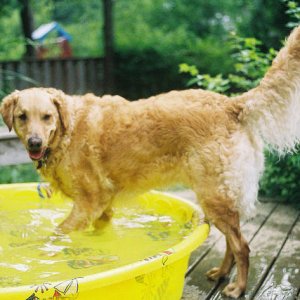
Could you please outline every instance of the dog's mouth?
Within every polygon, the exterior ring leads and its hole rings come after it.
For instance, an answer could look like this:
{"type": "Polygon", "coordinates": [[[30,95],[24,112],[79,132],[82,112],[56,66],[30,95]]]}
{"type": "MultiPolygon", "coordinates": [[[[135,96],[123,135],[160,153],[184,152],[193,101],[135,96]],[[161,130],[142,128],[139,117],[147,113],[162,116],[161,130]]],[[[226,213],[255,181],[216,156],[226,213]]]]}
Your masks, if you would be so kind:
{"type": "Polygon", "coordinates": [[[47,148],[42,148],[44,149],[34,150],[30,150],[28,151],[29,155],[32,160],[40,160],[44,157],[46,149],[47,148]]]}

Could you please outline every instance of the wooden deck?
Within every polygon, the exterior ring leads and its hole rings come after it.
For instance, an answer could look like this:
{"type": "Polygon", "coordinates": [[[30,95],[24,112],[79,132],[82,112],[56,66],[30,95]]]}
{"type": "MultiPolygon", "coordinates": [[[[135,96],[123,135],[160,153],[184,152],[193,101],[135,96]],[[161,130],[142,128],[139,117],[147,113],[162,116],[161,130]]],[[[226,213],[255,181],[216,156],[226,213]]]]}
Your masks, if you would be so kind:
{"type": "MultiPolygon", "coordinates": [[[[300,300],[300,205],[282,204],[267,202],[267,203],[258,203],[256,216],[242,225],[242,230],[250,244],[251,251],[250,256],[250,267],[248,284],[246,294],[239,299],[272,300],[300,300]]],[[[220,294],[227,283],[233,280],[236,275],[236,269],[234,268],[229,277],[221,282],[216,283],[212,281],[207,280],[204,274],[213,267],[220,265],[225,251],[225,240],[216,228],[212,227],[210,234],[205,243],[192,253],[188,271],[186,275],[186,282],[183,295],[182,300],[203,300],[214,299],[212,300],[230,299],[220,294]]],[[[174,193],[195,202],[195,197],[193,193],[188,191],[174,193]]]]}

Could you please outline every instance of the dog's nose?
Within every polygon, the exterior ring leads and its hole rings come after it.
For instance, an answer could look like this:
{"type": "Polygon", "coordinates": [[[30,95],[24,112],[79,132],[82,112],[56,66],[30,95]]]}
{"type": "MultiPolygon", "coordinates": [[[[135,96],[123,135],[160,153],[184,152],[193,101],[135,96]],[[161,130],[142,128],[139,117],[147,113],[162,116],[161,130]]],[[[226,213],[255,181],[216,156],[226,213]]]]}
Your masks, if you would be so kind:
{"type": "Polygon", "coordinates": [[[30,150],[39,150],[41,148],[42,144],[42,139],[38,137],[30,137],[28,140],[28,146],[30,150]]]}

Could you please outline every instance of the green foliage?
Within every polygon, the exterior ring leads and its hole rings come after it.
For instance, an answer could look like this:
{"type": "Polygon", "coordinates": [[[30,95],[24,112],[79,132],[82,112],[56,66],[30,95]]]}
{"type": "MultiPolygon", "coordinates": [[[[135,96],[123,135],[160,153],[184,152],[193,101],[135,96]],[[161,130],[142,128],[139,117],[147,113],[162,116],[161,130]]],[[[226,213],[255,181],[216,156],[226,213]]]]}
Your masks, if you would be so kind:
{"type": "Polygon", "coordinates": [[[119,94],[129,99],[134,99],[151,96],[159,91],[167,91],[177,87],[183,85],[183,80],[175,75],[177,72],[177,68],[173,64],[172,58],[164,57],[163,54],[159,53],[154,49],[128,49],[126,52],[125,49],[117,53],[116,58],[115,84],[119,94]],[[159,76],[159,81],[157,77],[157,76],[159,76]]]}
{"type": "MultiPolygon", "coordinates": [[[[166,33],[174,31],[179,27],[184,26],[186,31],[202,37],[212,34],[219,36],[224,36],[228,29],[234,26],[231,21],[230,15],[234,15],[236,11],[232,10],[233,0],[212,0],[208,1],[204,0],[191,0],[187,1],[177,0],[133,0],[129,1],[125,0],[120,0],[116,2],[116,31],[122,32],[126,34],[127,30],[134,33],[138,27],[148,26],[155,30],[159,30],[166,33]]],[[[144,36],[142,40],[146,40],[144,36]]]]}
{"type": "MultiPolygon", "coordinates": [[[[148,50],[150,44],[157,48],[163,47],[163,52],[169,50],[169,54],[184,54],[182,41],[185,40],[187,58],[194,55],[201,45],[196,45],[203,40],[202,46],[209,46],[213,44],[218,46],[205,49],[208,55],[200,66],[202,70],[212,71],[208,68],[212,63],[214,69],[211,74],[216,74],[218,60],[214,67],[214,57],[219,57],[224,49],[224,39],[231,30],[239,33],[256,32],[252,29],[259,23],[272,30],[261,30],[265,36],[269,36],[277,42],[284,35],[281,24],[276,21],[286,17],[281,1],[259,0],[255,1],[249,0],[191,0],[187,1],[177,0],[119,0],[114,2],[115,40],[118,50],[124,46],[131,48],[142,48],[148,50]],[[258,23],[254,16],[257,12],[261,12],[258,23]],[[210,51],[214,52],[210,58],[210,51]],[[196,44],[194,49],[192,43],[196,44]],[[213,42],[208,40],[213,38],[213,42]]],[[[69,1],[63,0],[42,0],[36,1],[30,0],[33,13],[35,27],[56,20],[73,36],[72,44],[75,56],[90,56],[103,54],[103,49],[102,35],[103,23],[102,0],[88,0],[84,1],[78,0],[69,1]]],[[[21,0],[2,0],[0,8],[0,28],[1,46],[8,45],[3,53],[5,56],[0,59],[11,59],[20,58],[24,51],[24,46],[26,42],[22,37],[19,14],[21,4],[21,0]]],[[[227,60],[227,48],[225,44],[225,51],[222,56],[223,60],[227,60]]]]}
{"type": "Polygon", "coordinates": [[[291,20],[292,21],[288,22],[287,27],[293,28],[299,25],[300,23],[300,8],[297,3],[298,2],[294,1],[284,0],[284,3],[285,1],[288,7],[288,9],[286,12],[289,16],[291,20]]]}
{"type": "Polygon", "coordinates": [[[264,51],[270,48],[274,48],[277,49],[281,47],[283,38],[288,35],[289,29],[285,26],[289,20],[289,16],[285,13],[286,11],[286,6],[283,0],[251,0],[249,1],[245,1],[243,7],[240,7],[241,15],[242,16],[238,17],[239,21],[236,32],[237,31],[238,35],[244,36],[253,37],[263,42],[262,46],[264,51]]]}
{"type": "Polygon", "coordinates": [[[300,181],[300,155],[299,150],[296,154],[288,156],[283,157],[279,157],[274,153],[266,152],[266,165],[264,175],[260,182],[260,191],[262,195],[269,197],[282,198],[288,200],[294,201],[298,201],[300,196],[299,179],[300,181]]]}
{"type": "Polygon", "coordinates": [[[185,85],[185,78],[179,78],[176,67],[181,61],[184,56],[187,63],[196,65],[202,70],[215,74],[221,67],[224,72],[229,72],[232,68],[232,60],[228,59],[230,49],[226,40],[213,38],[210,36],[196,35],[195,28],[189,23],[197,20],[194,13],[187,19],[183,18],[194,8],[196,15],[204,12],[199,9],[195,10],[196,2],[191,0],[186,6],[180,5],[179,1],[168,1],[163,0],[149,1],[141,1],[133,0],[129,2],[121,1],[116,2],[115,12],[116,44],[116,54],[117,58],[116,67],[117,77],[115,81],[117,86],[116,92],[131,99],[144,97],[173,89],[182,89],[185,85]],[[138,14],[135,7],[139,7],[138,14]]]}
{"type": "Polygon", "coordinates": [[[225,93],[231,95],[249,90],[257,85],[265,73],[274,57],[275,57],[277,52],[272,48],[266,53],[262,51],[260,47],[262,43],[258,40],[254,38],[242,38],[233,33],[231,33],[229,41],[232,53],[231,56],[234,62],[234,72],[230,73],[226,76],[219,74],[215,76],[212,76],[208,74],[200,74],[198,68],[193,65],[189,65],[185,63],[179,65],[179,73],[187,73],[194,77],[186,83],[190,86],[195,84],[208,90],[225,93]]]}
{"type": "MultiPolygon", "coordinates": [[[[181,89],[185,87],[185,78],[179,77],[176,65],[180,63],[183,57],[187,57],[187,61],[193,64],[197,62],[197,67],[207,71],[211,70],[213,74],[221,67],[225,72],[230,70],[231,66],[231,59],[224,60],[223,55],[227,50],[229,54],[229,48],[225,46],[220,51],[216,41],[214,44],[211,40],[199,40],[195,37],[188,40],[182,31],[181,37],[179,33],[177,37],[171,33],[169,37],[165,34],[165,39],[161,36],[163,41],[159,46],[155,43],[140,43],[139,47],[133,48],[127,43],[127,39],[124,37],[124,45],[117,48],[116,59],[116,89],[118,93],[130,99],[135,99],[148,96],[173,89],[181,89]],[[171,39],[176,39],[176,46],[173,45],[177,51],[172,51],[171,39]],[[210,57],[207,59],[199,60],[199,57],[210,57]],[[209,49],[219,49],[214,52],[209,49]],[[194,40],[194,45],[190,42],[194,40]]],[[[137,39],[143,35],[137,35],[137,39]]]]}
{"type": "Polygon", "coordinates": [[[187,86],[191,86],[195,84],[202,87],[207,90],[216,91],[214,92],[225,93],[230,87],[229,83],[230,84],[229,80],[224,78],[222,74],[219,74],[215,76],[212,76],[208,74],[199,74],[198,68],[197,67],[193,65],[189,65],[185,63],[183,63],[179,65],[179,72],[182,73],[187,73],[194,77],[187,82],[187,86]]]}
{"type": "Polygon", "coordinates": [[[19,14],[17,9],[6,9],[4,15],[0,15],[1,19],[0,26],[0,60],[10,60],[19,59],[22,55],[24,51],[24,40],[22,36],[21,27],[19,18],[19,14]]]}
{"type": "Polygon", "coordinates": [[[235,83],[237,81],[241,82],[238,87],[242,89],[248,89],[253,87],[257,85],[269,67],[272,60],[273,60],[277,53],[273,48],[269,49],[267,53],[263,52],[260,47],[262,44],[262,42],[254,38],[242,38],[232,34],[231,42],[233,51],[232,58],[236,61],[235,65],[235,73],[237,73],[232,75],[237,76],[239,80],[231,80],[235,83]]]}
{"type": "Polygon", "coordinates": [[[0,183],[7,183],[26,182],[35,182],[40,180],[38,175],[32,164],[22,164],[24,165],[10,166],[1,166],[0,169],[0,183]]]}

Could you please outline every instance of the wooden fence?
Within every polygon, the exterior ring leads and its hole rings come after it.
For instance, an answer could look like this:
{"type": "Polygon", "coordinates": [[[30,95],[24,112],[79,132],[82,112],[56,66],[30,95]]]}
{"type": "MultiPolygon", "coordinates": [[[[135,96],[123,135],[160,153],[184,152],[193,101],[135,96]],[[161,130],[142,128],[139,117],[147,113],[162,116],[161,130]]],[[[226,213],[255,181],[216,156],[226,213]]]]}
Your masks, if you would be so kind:
{"type": "Polygon", "coordinates": [[[12,61],[0,62],[0,90],[5,90],[10,91],[16,89],[22,89],[34,86],[52,87],[60,89],[69,94],[81,94],[89,92],[92,92],[96,94],[102,94],[104,89],[103,84],[103,58],[69,58],[67,59],[44,59],[46,60],[29,59],[18,61],[12,61]]]}

